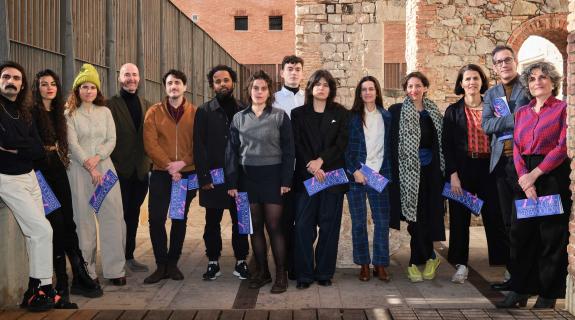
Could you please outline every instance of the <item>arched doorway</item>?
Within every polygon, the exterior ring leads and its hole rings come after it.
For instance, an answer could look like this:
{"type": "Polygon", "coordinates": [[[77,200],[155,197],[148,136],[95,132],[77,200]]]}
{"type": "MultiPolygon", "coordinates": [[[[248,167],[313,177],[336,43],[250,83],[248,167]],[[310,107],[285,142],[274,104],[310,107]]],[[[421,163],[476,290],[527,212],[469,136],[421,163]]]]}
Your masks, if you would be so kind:
{"type": "MultiPolygon", "coordinates": [[[[513,48],[517,52],[518,52],[527,39],[532,36],[537,36],[545,39],[552,43],[558,49],[563,61],[563,74],[566,74],[568,57],[567,52],[567,39],[568,35],[567,26],[567,14],[555,13],[551,14],[545,14],[531,19],[524,22],[513,31],[512,35],[508,39],[507,44],[513,48]]],[[[566,77],[564,77],[563,88],[567,87],[566,77]]]]}
{"type": "MultiPolygon", "coordinates": [[[[545,38],[538,36],[529,36],[522,45],[517,54],[518,58],[518,70],[520,74],[528,65],[542,61],[548,62],[554,65],[557,70],[561,75],[565,75],[563,56],[557,46],[545,38]]],[[[562,99],[566,88],[563,86],[559,91],[558,98],[562,99]]]]}

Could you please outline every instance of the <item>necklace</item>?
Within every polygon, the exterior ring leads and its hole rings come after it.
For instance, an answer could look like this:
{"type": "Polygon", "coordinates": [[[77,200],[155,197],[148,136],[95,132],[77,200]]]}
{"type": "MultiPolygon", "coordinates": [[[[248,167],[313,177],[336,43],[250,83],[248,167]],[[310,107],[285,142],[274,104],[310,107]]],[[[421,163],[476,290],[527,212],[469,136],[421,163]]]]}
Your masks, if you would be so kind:
{"type": "Polygon", "coordinates": [[[0,107],[1,105],[4,111],[8,116],[14,120],[19,120],[20,116],[20,112],[18,111],[17,110],[17,114],[16,116],[12,116],[12,114],[11,114],[6,110],[5,106],[1,103],[0,102],[0,107]]]}

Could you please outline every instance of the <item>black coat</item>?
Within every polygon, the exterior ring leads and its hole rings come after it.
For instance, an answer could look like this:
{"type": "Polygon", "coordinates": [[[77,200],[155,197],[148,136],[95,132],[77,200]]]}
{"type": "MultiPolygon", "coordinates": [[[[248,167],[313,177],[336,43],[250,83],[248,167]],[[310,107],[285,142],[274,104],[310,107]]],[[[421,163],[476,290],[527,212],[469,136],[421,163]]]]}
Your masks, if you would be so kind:
{"type": "MultiPolygon", "coordinates": [[[[307,170],[306,165],[310,161],[320,157],[324,160],[322,168],[325,172],[341,168],[345,169],[345,164],[344,153],[346,149],[348,141],[348,127],[349,113],[343,106],[334,103],[326,106],[320,128],[315,128],[313,123],[309,118],[314,113],[312,104],[307,104],[291,110],[291,119],[294,137],[296,153],[296,163],[293,187],[296,192],[305,192],[303,181],[313,177],[307,170]]],[[[327,190],[331,192],[342,193],[346,192],[348,188],[348,184],[331,187],[327,190]]]]}
{"type": "MultiPolygon", "coordinates": [[[[389,186],[390,190],[390,216],[394,217],[397,213],[401,213],[400,181],[399,176],[399,156],[398,152],[399,148],[399,127],[402,103],[391,105],[388,110],[392,116],[390,135],[390,140],[392,159],[392,166],[391,170],[392,174],[392,178],[389,186]]],[[[437,200],[433,202],[434,209],[430,209],[434,216],[428,223],[430,235],[433,241],[441,241],[445,240],[445,230],[443,218],[445,212],[444,207],[444,201],[441,192],[444,182],[439,163],[439,161],[432,161],[436,173],[432,179],[434,193],[436,193],[437,200]]],[[[434,159],[439,159],[439,142],[436,136],[433,140],[432,150],[434,159]]],[[[400,214],[401,219],[405,218],[400,214]]]]}
{"type": "Polygon", "coordinates": [[[464,98],[448,106],[444,115],[443,128],[442,146],[445,162],[445,178],[449,181],[451,174],[463,168],[468,158],[468,135],[467,118],[465,113],[465,109],[464,98]]]}
{"type": "MultiPolygon", "coordinates": [[[[211,169],[225,168],[225,152],[229,137],[229,130],[232,119],[228,119],[226,114],[216,98],[215,98],[199,106],[196,112],[194,127],[194,160],[200,188],[199,195],[199,202],[201,206],[208,208],[222,208],[227,209],[231,207],[233,203],[227,193],[227,189],[226,184],[216,185],[214,189],[210,190],[202,190],[201,186],[212,183],[210,172],[211,169]]],[[[234,115],[244,107],[240,102],[236,101],[236,109],[234,115]]]]}

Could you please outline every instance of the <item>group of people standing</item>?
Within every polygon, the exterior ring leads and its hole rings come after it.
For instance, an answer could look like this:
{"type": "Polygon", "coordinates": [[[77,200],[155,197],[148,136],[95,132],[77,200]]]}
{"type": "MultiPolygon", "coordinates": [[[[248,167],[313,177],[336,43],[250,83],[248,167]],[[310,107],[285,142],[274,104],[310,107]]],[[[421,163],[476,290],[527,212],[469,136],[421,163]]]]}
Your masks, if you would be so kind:
{"type": "MultiPolygon", "coordinates": [[[[266,228],[275,265],[275,277],[271,293],[284,293],[291,278],[301,290],[315,284],[331,287],[335,269],[344,198],[347,193],[352,224],[353,262],[360,266],[359,280],[368,281],[372,276],[389,282],[389,227],[398,229],[400,220],[406,220],[411,238],[407,277],[413,282],[434,279],[440,263],[432,242],[445,240],[443,186],[448,181],[453,194],[473,193],[485,201],[481,213],[487,237],[490,265],[507,265],[507,281],[492,285],[496,290],[512,290],[498,307],[524,306],[529,295],[539,295],[535,307],[550,308],[565,294],[569,213],[571,208],[566,147],[566,103],[555,98],[561,79],[551,64],[541,62],[531,65],[519,76],[516,55],[510,47],[498,46],[493,51],[493,67],[502,82],[491,88],[481,67],[471,64],[460,68],[454,91],[463,98],[448,107],[444,115],[427,95],[431,83],[422,72],[410,72],[403,81],[404,101],[384,109],[379,80],[367,75],[358,82],[350,112],[336,101],[337,82],[326,69],[313,72],[302,91],[303,60],[295,55],[285,57],[280,68],[284,86],[274,94],[272,80],[263,70],[253,74],[247,85],[247,106],[233,97],[238,75],[229,66],[217,65],[206,76],[215,97],[197,108],[186,98],[187,76],[174,68],[162,77],[166,99],[153,105],[138,95],[139,71],[133,63],[122,65],[119,75],[120,92],[107,101],[102,97],[98,71],[86,63],[77,75],[66,103],[58,75],[49,69],[39,72],[32,83],[31,97],[24,69],[14,61],[0,64],[0,196],[13,212],[27,240],[30,263],[30,283],[21,305],[32,310],[78,307],[69,300],[69,292],[95,298],[103,294],[96,271],[97,241],[99,237],[103,276],[114,286],[126,285],[126,267],[134,272],[147,272],[149,267],[133,259],[141,204],[148,193],[149,229],[156,267],[143,283],[185,279],[178,265],[184,242],[189,205],[198,192],[205,215],[204,239],[208,264],[203,280],[215,280],[222,274],[219,263],[222,247],[220,222],[226,209],[232,219],[232,245],[236,262],[233,272],[239,279],[249,279],[250,288],[261,288],[272,281],[267,252],[266,228]],[[565,213],[535,218],[517,219],[514,200],[559,193],[565,213]],[[187,190],[183,218],[171,220],[169,243],[165,226],[174,182],[197,176],[198,190],[187,190]],[[249,253],[248,235],[240,233],[235,198],[242,192],[247,192],[253,233],[249,236],[257,268],[250,271],[246,260],[249,253]],[[309,195],[303,184],[307,180],[325,181],[327,173],[343,168],[351,181],[309,195]],[[42,196],[34,170],[41,172],[62,206],[44,218],[42,196]],[[97,212],[88,204],[95,188],[118,176],[97,212]],[[390,180],[381,193],[368,185],[365,166],[390,180]],[[370,205],[374,229],[372,255],[369,248],[366,199],[370,205]],[[226,174],[224,184],[214,182],[211,172],[221,168],[226,174]],[[494,105],[494,101],[503,97],[510,111],[504,115],[494,105]],[[70,288],[66,271],[66,255],[72,264],[73,278],[70,288]],[[56,274],[56,285],[52,286],[52,272],[56,274]]],[[[448,261],[457,267],[451,281],[463,284],[468,273],[470,209],[449,199],[450,232],[448,261]]]]}

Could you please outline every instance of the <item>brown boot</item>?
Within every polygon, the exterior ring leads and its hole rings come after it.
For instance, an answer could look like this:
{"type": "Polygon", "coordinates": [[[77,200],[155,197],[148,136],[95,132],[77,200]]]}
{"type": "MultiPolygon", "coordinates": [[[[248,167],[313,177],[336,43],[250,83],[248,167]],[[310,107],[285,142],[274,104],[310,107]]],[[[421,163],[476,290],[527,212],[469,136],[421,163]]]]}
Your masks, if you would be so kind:
{"type": "Polygon", "coordinates": [[[389,276],[386,271],[384,267],[385,266],[374,266],[373,275],[379,279],[379,280],[388,282],[390,280],[389,276]]]}
{"type": "MultiPolygon", "coordinates": [[[[365,265],[361,265],[361,268],[359,276],[359,280],[362,281],[369,281],[370,279],[370,271],[369,264],[363,264],[365,265]]],[[[374,271],[375,273],[375,270],[374,271]]]]}
{"type": "Polygon", "coordinates": [[[167,271],[166,265],[162,264],[158,264],[156,269],[151,275],[144,279],[144,283],[147,284],[151,284],[156,283],[162,280],[162,279],[166,279],[169,278],[167,271]]]}
{"type": "Polygon", "coordinates": [[[271,275],[267,266],[265,268],[261,268],[256,275],[252,276],[250,279],[249,288],[252,289],[258,289],[262,287],[268,283],[272,283],[271,275]]]}
{"type": "Polygon", "coordinates": [[[272,287],[270,291],[273,294],[277,294],[282,293],[286,291],[288,286],[287,275],[286,271],[280,270],[276,272],[276,277],[275,282],[272,287]]]}

